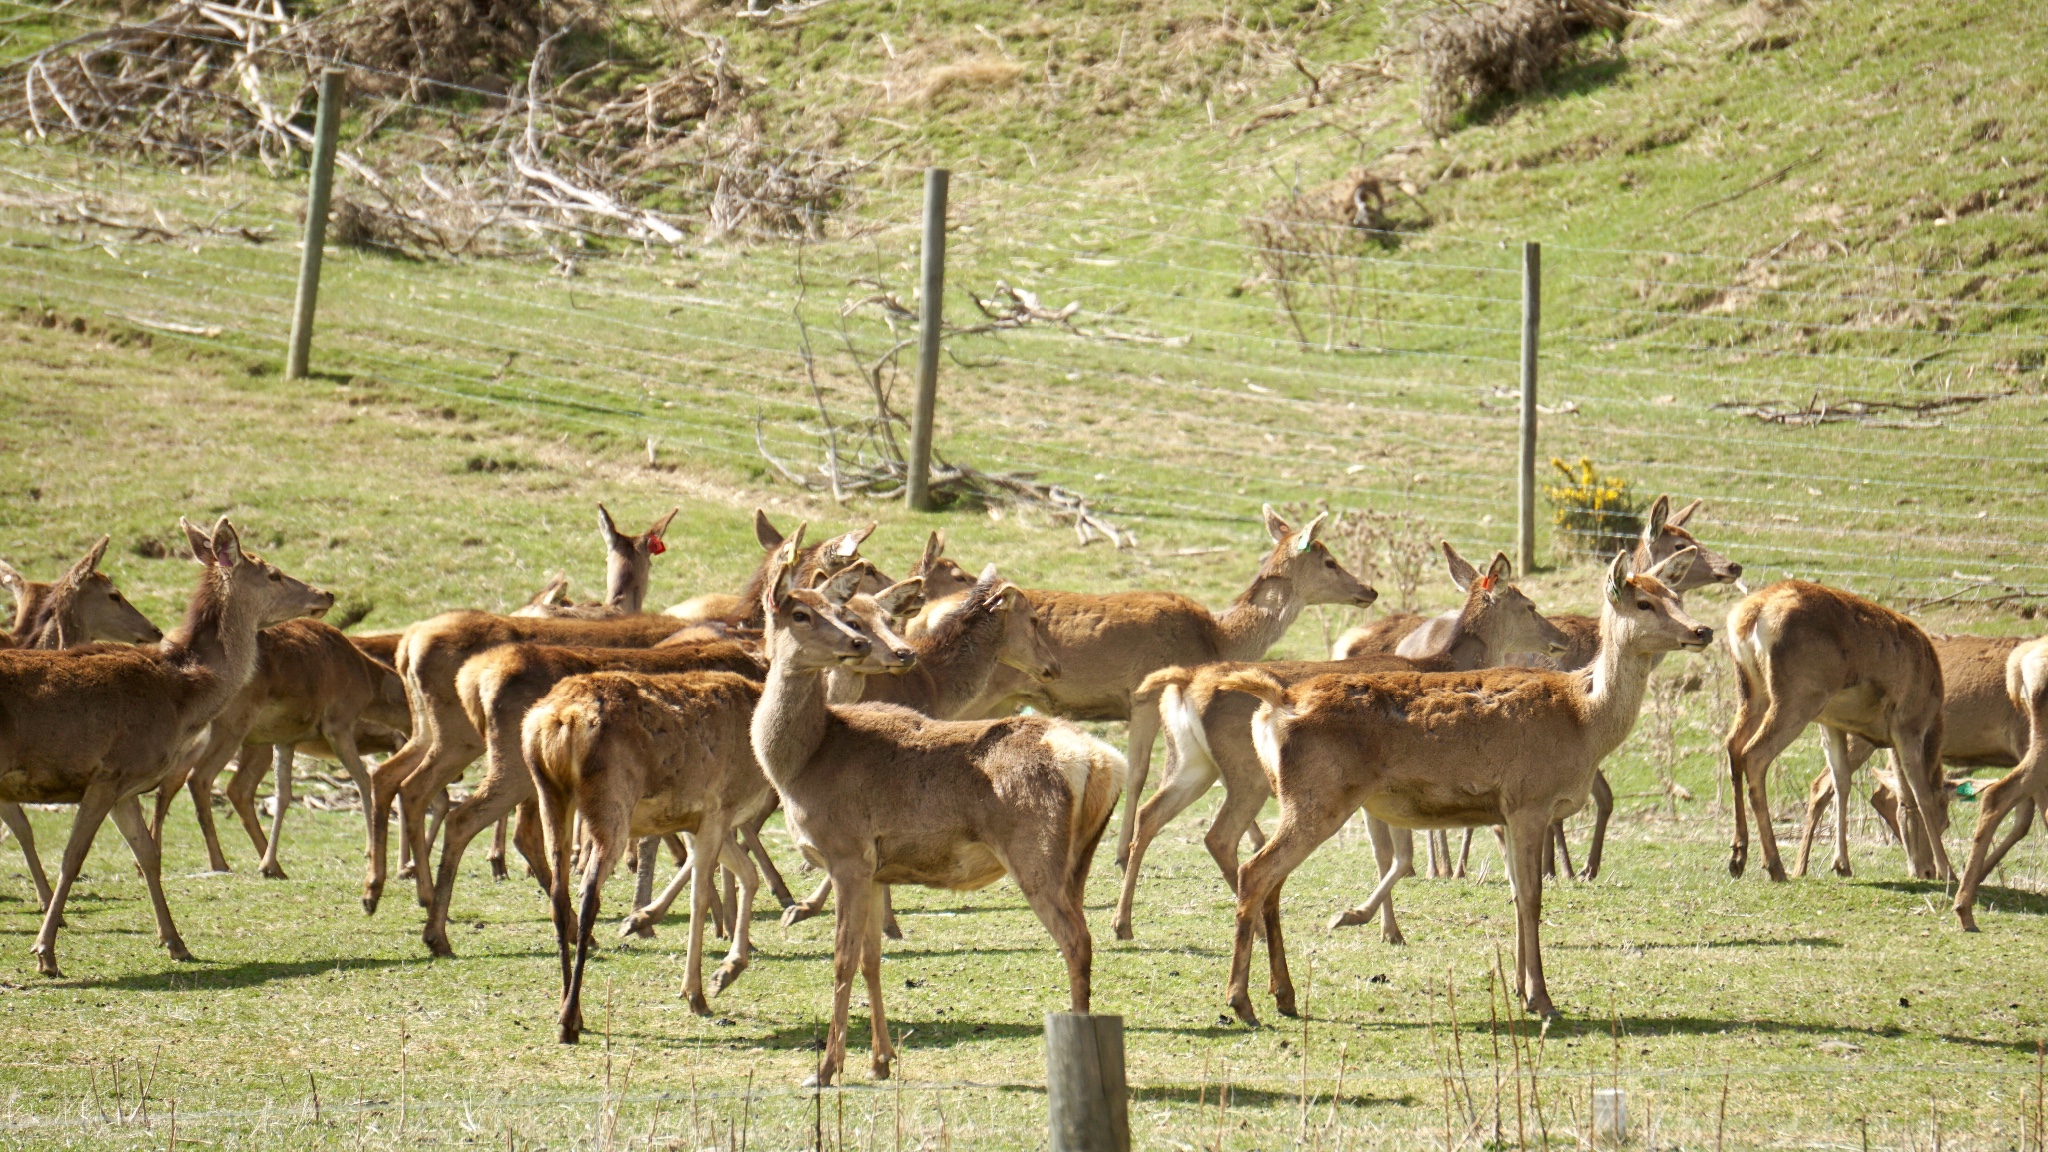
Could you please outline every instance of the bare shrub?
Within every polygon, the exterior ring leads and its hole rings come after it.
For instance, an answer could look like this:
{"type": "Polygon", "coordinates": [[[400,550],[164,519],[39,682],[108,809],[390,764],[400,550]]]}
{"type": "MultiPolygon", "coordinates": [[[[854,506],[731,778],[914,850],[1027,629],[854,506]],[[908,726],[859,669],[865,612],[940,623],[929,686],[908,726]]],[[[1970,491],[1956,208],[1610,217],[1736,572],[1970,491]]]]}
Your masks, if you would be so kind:
{"type": "Polygon", "coordinates": [[[1245,220],[1257,282],[1267,287],[1302,345],[1312,344],[1311,330],[1318,327],[1325,351],[1353,338],[1363,320],[1368,266],[1362,258],[1379,244],[1375,233],[1386,225],[1384,191],[1375,176],[1360,172],[1340,184],[1342,192],[1330,187],[1308,191],[1294,188],[1245,220]]]}
{"type": "Polygon", "coordinates": [[[1388,597],[1398,612],[1414,611],[1420,587],[1436,562],[1438,538],[1423,518],[1413,513],[1331,508],[1327,501],[1281,505],[1282,514],[1297,522],[1323,512],[1332,512],[1320,535],[1328,548],[1360,579],[1388,597]]]}
{"type": "Polygon", "coordinates": [[[1505,0],[1497,4],[1477,3],[1439,11],[1424,21],[1420,38],[1424,75],[1422,110],[1423,125],[1435,136],[1448,133],[1459,110],[1501,95],[1527,93],[1540,87],[1545,73],[1567,56],[1576,37],[1595,28],[1619,35],[1631,20],[1630,0],[1505,0]]]}

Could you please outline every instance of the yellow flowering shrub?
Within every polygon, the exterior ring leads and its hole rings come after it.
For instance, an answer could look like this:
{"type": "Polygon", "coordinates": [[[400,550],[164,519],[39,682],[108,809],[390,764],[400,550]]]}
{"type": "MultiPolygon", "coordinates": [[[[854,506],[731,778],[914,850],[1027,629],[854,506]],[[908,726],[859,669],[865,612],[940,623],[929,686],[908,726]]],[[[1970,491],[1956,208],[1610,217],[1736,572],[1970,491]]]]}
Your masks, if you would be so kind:
{"type": "Polygon", "coordinates": [[[1552,507],[1552,518],[1558,550],[1567,558],[1605,560],[1632,545],[1641,532],[1645,502],[1637,498],[1628,481],[1611,474],[1602,474],[1588,457],[1582,457],[1573,465],[1553,456],[1550,462],[1562,480],[1543,489],[1552,507]]]}

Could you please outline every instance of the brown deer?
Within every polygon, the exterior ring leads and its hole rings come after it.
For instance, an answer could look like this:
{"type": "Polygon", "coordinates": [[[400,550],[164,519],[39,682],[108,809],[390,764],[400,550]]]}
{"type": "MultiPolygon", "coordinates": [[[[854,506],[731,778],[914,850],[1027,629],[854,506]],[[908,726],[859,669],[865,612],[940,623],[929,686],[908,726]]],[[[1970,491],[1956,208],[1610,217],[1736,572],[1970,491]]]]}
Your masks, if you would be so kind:
{"type": "Polygon", "coordinates": [[[607,550],[607,595],[603,602],[578,604],[567,599],[567,576],[557,575],[550,584],[512,615],[523,617],[569,617],[596,619],[641,613],[650,584],[652,558],[666,551],[664,535],[680,508],[674,508],[654,522],[644,534],[632,535],[621,533],[605,505],[599,503],[600,528],[607,550]]]}
{"type": "Polygon", "coordinates": [[[56,936],[65,903],[102,822],[111,813],[141,868],[152,902],[160,940],[175,960],[190,959],[163,896],[158,845],[150,835],[137,796],[160,783],[203,735],[212,719],[250,677],[256,660],[256,633],[264,627],[331,608],[333,597],[242,551],[234,527],[223,517],[209,534],[180,521],[203,570],[183,623],[156,648],[96,646],[76,651],[0,651],[0,801],[15,803],[71,803],[78,808],[48,910],[33,950],[42,974],[57,977],[56,936]]]}
{"type": "Polygon", "coordinates": [[[1369,606],[1378,594],[1347,571],[1318,539],[1324,516],[1320,514],[1297,531],[1269,506],[1264,508],[1264,524],[1274,543],[1246,590],[1218,615],[1183,594],[1149,591],[1098,593],[1032,590],[1026,592],[1055,641],[1062,674],[1057,681],[1036,684],[1020,673],[996,677],[981,715],[1007,715],[1023,705],[1071,720],[1128,721],[1129,795],[1118,839],[1117,860],[1124,863],[1160,722],[1155,705],[1134,703],[1133,694],[1146,676],[1167,666],[1193,666],[1227,660],[1257,660],[1279,641],[1305,607],[1320,604],[1369,606]]]}
{"type": "MultiPolygon", "coordinates": [[[[2037,808],[2042,802],[2044,785],[2048,785],[2048,638],[2036,638],[2016,646],[2008,657],[2006,683],[2011,706],[2026,717],[2029,735],[2022,758],[2012,771],[1980,793],[1981,808],[1972,840],[1971,853],[1952,906],[1963,930],[1974,932],[1978,929],[1973,913],[1977,890],[1996,863],[1991,843],[2004,816],[2024,804],[2037,808]]],[[[1999,858],[2026,832],[2032,814],[2025,813],[2005,842],[1996,846],[1999,858]]]]}
{"type": "MultiPolygon", "coordinates": [[[[1629,556],[1618,556],[1607,571],[1599,653],[1590,667],[1574,673],[1508,668],[1445,674],[1325,675],[1291,686],[1254,665],[1222,679],[1218,691],[1246,691],[1263,701],[1253,720],[1254,745],[1279,798],[1280,816],[1273,837],[1239,869],[1229,1001],[1241,1020],[1257,1024],[1247,986],[1257,920],[1263,916],[1274,996],[1283,1015],[1296,1014],[1279,913],[1279,895],[1287,876],[1360,807],[1391,826],[1411,828],[1504,825],[1517,915],[1516,989],[1529,1012],[1555,1015],[1543,974],[1539,935],[1543,855],[1551,824],[1584,806],[1599,762],[1623,741],[1635,723],[1655,656],[1675,649],[1704,650],[1713,633],[1687,616],[1677,591],[1695,554],[1688,548],[1641,575],[1629,576],[1629,556]]],[[[1401,872],[1390,868],[1379,884],[1389,890],[1401,872]]]]}
{"type": "MultiPolygon", "coordinates": [[[[111,579],[97,570],[111,539],[105,535],[54,583],[31,582],[4,561],[0,561],[0,585],[10,590],[16,601],[16,622],[10,634],[0,634],[0,647],[49,650],[71,648],[94,642],[146,644],[162,640],[162,632],[122,595],[111,579]]],[[[0,823],[14,835],[22,851],[36,894],[39,911],[48,911],[51,890],[26,812],[17,804],[0,802],[0,823]]]]}
{"type": "MultiPolygon", "coordinates": [[[[759,611],[761,583],[785,538],[771,523],[762,509],[756,509],[754,516],[755,535],[763,550],[761,561],[738,595],[718,593],[704,594],[668,608],[665,614],[688,622],[757,632],[760,627],[759,611]]],[[[796,565],[802,573],[836,572],[857,559],[860,546],[875,529],[877,524],[871,523],[861,529],[824,540],[808,549],[796,559],[796,565]]]]}
{"type": "MultiPolygon", "coordinates": [[[[1941,763],[1964,769],[1987,767],[2014,768],[2025,753],[2028,739],[2028,717],[2007,692],[2007,664],[2012,653],[2025,638],[1935,634],[1929,636],[1941,668],[1944,688],[1941,763]]],[[[1834,799],[1834,772],[1825,768],[1812,780],[1794,876],[1806,875],[1811,848],[1823,812],[1834,799]]],[[[1894,838],[1903,843],[1905,831],[1900,825],[1895,761],[1890,771],[1878,770],[1870,801],[1894,838]]],[[[2014,832],[2001,842],[1986,864],[1992,870],[2031,823],[2034,808],[2030,800],[2020,802],[2014,832]]],[[[1849,776],[1870,759],[1878,746],[1853,733],[1845,740],[1849,776]]]]}
{"type": "MultiPolygon", "coordinates": [[[[763,594],[769,674],[752,722],[753,745],[762,767],[781,795],[787,825],[805,858],[826,868],[836,893],[833,1017],[815,1083],[835,1081],[844,1060],[850,994],[856,971],[865,974],[871,1015],[873,1073],[885,1079],[893,1057],[881,992],[879,886],[910,883],[974,891],[1010,874],[1061,950],[1067,963],[1072,1009],[1089,1010],[1092,951],[1082,900],[1091,861],[1122,787],[1124,760],[1114,749],[1062,721],[1033,716],[973,721],[937,721],[892,704],[828,705],[823,674],[842,660],[818,637],[854,627],[825,597],[776,578],[763,594]]],[[[863,666],[886,668],[885,645],[870,642],[863,666]]]]}
{"type": "MultiPolygon", "coordinates": [[[[1669,495],[1659,495],[1646,514],[1643,529],[1636,546],[1636,571],[1646,571],[1683,548],[1692,547],[1698,556],[1680,593],[1710,584],[1739,581],[1743,567],[1707,549],[1685,526],[1703,503],[1698,498],[1672,514],[1669,495]]],[[[1439,633],[1458,615],[1455,609],[1432,618],[1400,612],[1354,628],[1341,635],[1332,648],[1333,660],[1383,653],[1410,656],[1432,651],[1439,633]]],[[[1562,614],[1550,616],[1551,621],[1570,635],[1565,653],[1531,653],[1543,659],[1525,659],[1517,662],[1569,671],[1587,666],[1598,646],[1598,617],[1562,614]]]]}
{"type": "MultiPolygon", "coordinates": [[[[696,834],[690,869],[693,891],[684,994],[695,1013],[710,1015],[702,980],[703,937],[717,862],[723,860],[740,878],[731,951],[710,982],[714,994],[738,978],[750,959],[750,922],[757,881],[753,869],[729,836],[738,824],[767,812],[778,799],[752,752],[751,721],[763,686],[752,677],[730,673],[649,674],[618,671],[570,677],[557,684],[528,714],[523,729],[524,756],[532,764],[554,882],[549,887],[565,979],[559,1038],[574,1044],[581,1032],[580,989],[603,882],[631,842],[687,830],[696,834]],[[571,912],[568,848],[571,820],[580,817],[583,858],[580,904],[571,912]]],[[[813,655],[829,661],[873,659],[880,668],[901,667],[912,658],[906,645],[886,633],[872,634],[853,617],[864,607],[882,619],[920,594],[914,579],[870,597],[854,595],[858,574],[844,573],[817,590],[827,604],[850,598],[865,602],[847,616],[850,628],[810,634],[813,655]]]]}
{"type": "Polygon", "coordinates": [[[213,720],[208,738],[192,759],[166,778],[158,793],[152,828],[160,843],[168,809],[182,786],[190,791],[212,871],[230,871],[211,813],[214,780],[232,757],[243,757],[228,794],[261,858],[259,872],[267,878],[287,878],[278,860],[279,838],[290,797],[291,756],[303,744],[338,761],[366,795],[370,775],[361,758],[364,729],[370,729],[372,746],[390,752],[411,723],[401,682],[393,669],[370,658],[344,633],[318,620],[291,620],[260,632],[256,663],[250,679],[213,720]],[[277,746],[285,748],[271,833],[267,838],[258,824],[254,791],[277,746]]]}
{"type": "MultiPolygon", "coordinates": [[[[1453,580],[1468,596],[1450,630],[1435,632],[1439,649],[1413,657],[1378,655],[1343,661],[1224,662],[1192,668],[1171,668],[1152,674],[1139,686],[1139,699],[1155,701],[1168,735],[1171,772],[1141,810],[1114,922],[1118,939],[1132,939],[1132,907],[1145,849],[1166,825],[1221,779],[1227,794],[1204,840],[1227,885],[1236,888],[1239,839],[1255,828],[1255,817],[1272,793],[1252,742],[1251,718],[1258,702],[1238,692],[1218,692],[1216,685],[1231,673],[1256,665],[1288,685],[1329,673],[1465,671],[1496,666],[1514,652],[1547,650],[1564,644],[1564,635],[1538,614],[1534,603],[1513,584],[1512,564],[1498,552],[1483,576],[1446,541],[1441,544],[1453,580]]],[[[1400,938],[1389,908],[1385,926],[1390,942],[1400,938]]],[[[1336,923],[1363,923],[1370,913],[1353,920],[1340,917],[1336,923]]]]}
{"type": "Polygon", "coordinates": [[[1727,641],[1738,675],[1738,713],[1726,739],[1732,781],[1735,830],[1728,871],[1739,878],[1747,865],[1749,832],[1744,798],[1756,809],[1758,837],[1771,881],[1787,880],[1772,827],[1766,782],[1770,765],[1811,721],[1821,723],[1824,754],[1834,779],[1837,838],[1834,868],[1838,875],[1851,875],[1846,833],[1851,766],[1846,741],[1852,733],[1896,752],[1905,789],[1908,853],[1916,876],[1949,878],[1953,871],[1942,840],[1949,814],[1940,781],[1944,691],[1942,666],[1928,635],[1906,617],[1851,593],[1794,579],[1766,586],[1737,603],[1728,616],[1727,641]],[[1916,819],[1926,839],[1911,829],[1916,819]]]}

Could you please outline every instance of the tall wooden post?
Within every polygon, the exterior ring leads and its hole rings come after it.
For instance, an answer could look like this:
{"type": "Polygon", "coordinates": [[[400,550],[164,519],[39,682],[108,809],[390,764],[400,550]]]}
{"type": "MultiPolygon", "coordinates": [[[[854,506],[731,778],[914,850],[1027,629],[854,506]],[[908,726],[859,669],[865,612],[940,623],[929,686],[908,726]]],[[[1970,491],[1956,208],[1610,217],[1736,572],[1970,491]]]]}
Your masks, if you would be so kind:
{"type": "Polygon", "coordinates": [[[320,74],[317,116],[302,256],[285,375],[288,380],[304,379],[307,374],[325,237],[331,199],[334,158],[341,110],[344,70],[329,67],[320,74]]]}
{"type": "Polygon", "coordinates": [[[1523,254],[1521,361],[1520,370],[1520,431],[1518,485],[1517,569],[1525,577],[1535,567],[1535,466],[1538,411],[1537,402],[1537,362],[1540,315],[1541,256],[1539,242],[1524,243],[1523,254]]]}
{"type": "Polygon", "coordinates": [[[1048,1145],[1050,1152],[1129,1152],[1128,1091],[1125,1075],[1122,1017],[1050,1012],[1046,1019],[1047,1089],[1049,1112],[1048,1145]]]}
{"type": "Polygon", "coordinates": [[[940,348],[944,278],[947,200],[950,172],[941,168],[928,168],[926,172],[921,272],[920,334],[916,398],[912,421],[912,439],[907,482],[907,504],[916,511],[931,511],[933,507],[929,490],[929,475],[940,348]]]}

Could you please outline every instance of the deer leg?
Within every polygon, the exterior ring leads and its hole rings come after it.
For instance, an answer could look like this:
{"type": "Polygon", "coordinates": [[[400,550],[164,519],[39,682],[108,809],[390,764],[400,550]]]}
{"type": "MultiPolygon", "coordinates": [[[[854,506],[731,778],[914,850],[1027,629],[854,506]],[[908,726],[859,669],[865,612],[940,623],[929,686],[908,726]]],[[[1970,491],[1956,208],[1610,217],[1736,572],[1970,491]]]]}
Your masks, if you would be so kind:
{"type": "Polygon", "coordinates": [[[416,730],[401,748],[369,771],[368,788],[361,788],[366,821],[365,877],[362,901],[366,914],[375,914],[386,878],[390,822],[392,809],[405,779],[430,756],[429,720],[416,721],[416,730]]]}
{"type": "Polygon", "coordinates": [[[833,869],[830,875],[837,898],[833,964],[833,1010],[824,1054],[814,1075],[805,1082],[807,1087],[831,1086],[843,1065],[851,993],[856,971],[862,969],[867,951],[871,946],[875,956],[876,978],[869,988],[871,1021],[880,1026],[872,1028],[877,1035],[885,1030],[879,975],[880,945],[878,927],[870,922],[869,912],[877,896],[870,871],[859,861],[833,869]]]}
{"type": "MultiPolygon", "coordinates": [[[[1787,878],[1777,846],[1767,790],[1767,777],[1770,766],[1818,713],[1825,700],[1825,693],[1795,685],[1774,686],[1764,717],[1745,746],[1731,753],[1731,773],[1735,776],[1737,797],[1745,796],[1756,817],[1755,834],[1771,881],[1784,882],[1787,878]]],[[[1738,843],[1746,860],[1746,840],[1741,799],[1736,801],[1738,843]]],[[[1731,856],[1731,874],[1740,875],[1735,858],[1731,856]]]]}
{"type": "Polygon", "coordinates": [[[637,907],[621,924],[621,936],[638,936],[650,939],[655,937],[655,926],[663,920],[686,885],[693,885],[697,862],[693,851],[660,894],[637,907]]]}
{"type": "Polygon", "coordinates": [[[212,804],[215,780],[221,767],[202,762],[193,769],[187,780],[187,787],[195,807],[195,815],[202,833],[209,862],[209,870],[215,872],[231,872],[219,840],[212,804]]]}
{"type": "Polygon", "coordinates": [[[152,833],[161,845],[168,812],[179,793],[184,789],[191,774],[191,764],[186,764],[175,768],[158,784],[152,820],[152,833]]]}
{"type": "Polygon", "coordinates": [[[706,922],[714,887],[720,874],[718,862],[727,839],[727,821],[723,812],[711,807],[703,813],[695,836],[692,869],[691,913],[686,958],[684,996],[694,1014],[705,1017],[711,1014],[703,989],[702,962],[706,922]]]}
{"type": "Polygon", "coordinates": [[[1132,917],[1135,893],[1145,853],[1160,831],[1213,786],[1219,775],[1212,764],[1197,765],[1178,755],[1171,736],[1167,739],[1169,772],[1153,796],[1139,807],[1137,827],[1127,846],[1121,890],[1112,924],[1117,940],[1133,940],[1132,917]]]}
{"type": "Polygon", "coordinates": [[[1851,781],[1855,766],[1851,761],[1845,732],[1824,724],[1821,728],[1821,741],[1833,793],[1835,853],[1833,863],[1834,874],[1843,877],[1852,876],[1852,870],[1848,849],[1848,819],[1851,781]]]}
{"type": "Polygon", "coordinates": [[[739,886],[739,899],[731,948],[726,957],[708,980],[712,995],[720,994],[740,977],[751,962],[751,918],[761,878],[745,852],[734,839],[728,838],[719,855],[729,875],[736,875],[739,886]]]}
{"type": "Polygon", "coordinates": [[[516,806],[533,795],[533,774],[526,771],[498,771],[495,763],[472,794],[450,810],[442,825],[444,836],[442,852],[433,876],[427,904],[428,913],[421,937],[433,956],[449,957],[454,955],[447,931],[460,864],[468,845],[483,831],[507,819],[516,806]]]}
{"type": "Polygon", "coordinates": [[[1367,826],[1379,871],[1377,885],[1365,902],[1332,918],[1328,928],[1366,924],[1377,914],[1383,915],[1382,930],[1384,943],[1405,944],[1392,912],[1392,891],[1399,880],[1413,874],[1412,862],[1414,843],[1412,830],[1394,828],[1368,814],[1367,826]]]}
{"type": "Polygon", "coordinates": [[[447,785],[441,787],[431,794],[426,810],[424,837],[425,850],[417,850],[410,838],[402,842],[399,875],[403,878],[415,878],[420,890],[420,905],[423,909],[429,905],[431,886],[431,847],[438,839],[449,812],[454,804],[447,785]]]}
{"type": "Polygon", "coordinates": [[[1996,870],[2009,850],[2028,834],[2035,817],[2036,803],[2035,797],[2029,796],[2015,804],[2013,810],[2013,826],[1993,850],[1985,865],[1985,875],[1996,870]]]}
{"type": "Polygon", "coordinates": [[[1811,850],[1822,814],[1834,797],[1832,766],[1824,768],[1810,783],[1806,813],[1802,826],[1797,861],[1791,873],[1793,877],[1804,877],[1809,870],[1811,850]]]}
{"type": "Polygon", "coordinates": [[[1082,910],[1067,876],[1061,876],[1059,864],[1048,853],[1023,865],[1031,874],[1030,888],[1025,892],[1028,903],[1061,952],[1068,968],[1071,1012],[1088,1014],[1092,993],[1092,942],[1082,910]]]}
{"type": "Polygon", "coordinates": [[[1115,860],[1119,868],[1125,867],[1137,822],[1137,811],[1147,778],[1153,745],[1161,726],[1157,702],[1131,704],[1128,728],[1127,754],[1128,772],[1115,860]]]}
{"type": "Polygon", "coordinates": [[[1901,822],[1898,793],[1884,777],[1879,776],[1873,786],[1870,798],[1871,806],[1880,818],[1890,842],[1905,847],[1907,843],[1906,834],[1901,822]]]}
{"type": "Polygon", "coordinates": [[[833,889],[832,881],[828,878],[819,883],[810,895],[785,909],[781,918],[781,924],[787,928],[819,914],[822,910],[833,889]]]}
{"type": "MultiPolygon", "coordinates": [[[[1390,901],[1402,876],[1415,874],[1415,833],[1394,828],[1376,816],[1366,813],[1366,834],[1372,835],[1372,855],[1380,867],[1380,878],[1363,904],[1329,918],[1330,929],[1345,929],[1353,924],[1370,924],[1382,905],[1390,901]],[[1401,857],[1401,832],[1407,832],[1407,861],[1397,863],[1401,857]]],[[[1380,925],[1380,936],[1388,943],[1408,943],[1401,938],[1401,929],[1390,921],[1380,925]]]]}
{"type": "Polygon", "coordinates": [[[1569,854],[1568,838],[1563,821],[1553,821],[1551,828],[1551,833],[1554,839],[1557,851],[1562,860],[1563,874],[1566,878],[1579,878],[1569,854]]]}
{"type": "Polygon", "coordinates": [[[37,959],[39,972],[46,977],[61,978],[56,956],[56,938],[58,929],[63,923],[63,911],[71,889],[80,873],[100,827],[115,806],[115,792],[111,785],[93,782],[85,789],[78,804],[55,886],[32,952],[37,959]]]}
{"type": "MultiPolygon", "coordinates": [[[[278,861],[282,828],[293,799],[293,780],[295,749],[290,743],[271,746],[270,753],[276,766],[272,821],[269,839],[261,853],[258,870],[263,877],[274,879],[289,879],[278,861]]],[[[239,783],[240,775],[239,770],[235,783],[239,783]]]]}
{"type": "Polygon", "coordinates": [[[236,751],[234,774],[223,791],[260,858],[268,851],[269,838],[264,832],[256,802],[256,795],[262,779],[271,772],[275,758],[273,746],[265,743],[244,745],[236,751]]]}
{"type": "Polygon", "coordinates": [[[880,930],[888,939],[900,941],[905,935],[896,918],[893,908],[892,886],[882,885],[879,901],[879,912],[880,930]]]}
{"type": "Polygon", "coordinates": [[[760,831],[766,819],[766,815],[742,825],[738,831],[742,847],[757,863],[779,907],[786,908],[796,903],[785,880],[779,871],[760,837],[760,831]]]}
{"type": "Polygon", "coordinates": [[[1474,840],[1476,830],[1470,826],[1463,830],[1462,842],[1454,874],[1456,878],[1465,878],[1468,873],[1469,858],[1474,840]]]}
{"type": "MultiPolygon", "coordinates": [[[[1941,728],[1938,714],[1925,730],[1914,732],[1895,722],[1892,732],[1894,754],[1898,760],[1902,797],[1918,812],[1931,852],[1932,878],[1946,881],[1954,878],[1954,868],[1945,848],[1946,798],[1942,791],[1940,756],[1941,728]]],[[[1838,808],[1846,810],[1846,803],[1838,797],[1838,808]]]]}
{"type": "MultiPolygon", "coordinates": [[[[720,902],[720,937],[731,941],[737,932],[736,913],[738,903],[736,874],[728,869],[718,868],[723,894],[720,902]]],[[[721,858],[724,836],[714,843],[709,857],[715,862],[721,858]]]]}
{"type": "MultiPolygon", "coordinates": [[[[2025,805],[2033,806],[2035,797],[2048,779],[2048,758],[2039,742],[2030,742],[2028,750],[2018,766],[1980,794],[1980,811],[1972,841],[1972,850],[1953,905],[1961,927],[1967,931],[1977,931],[1973,911],[1977,890],[1992,867],[1990,848],[1999,824],[2007,814],[2025,805]]],[[[2033,813],[2025,812],[2025,822],[2018,822],[2012,840],[2024,833],[2033,813]]]]}
{"type": "Polygon", "coordinates": [[[130,795],[116,803],[110,810],[116,826],[128,842],[137,863],[141,868],[152,905],[160,941],[174,961],[188,961],[192,958],[174,923],[162,885],[160,852],[155,838],[151,835],[138,798],[130,795]]]}
{"type": "Polygon", "coordinates": [[[635,894],[633,904],[635,910],[646,906],[651,902],[654,892],[655,873],[658,866],[660,836],[650,836],[637,840],[630,864],[636,876],[635,894]]]}
{"type": "Polygon", "coordinates": [[[490,866],[493,882],[502,882],[510,876],[507,864],[507,848],[511,815],[500,818],[495,828],[492,844],[486,859],[490,866]]]}
{"type": "Polygon", "coordinates": [[[36,894],[39,912],[48,912],[51,900],[51,887],[36,848],[32,825],[25,810],[19,804],[0,802],[0,820],[15,837],[21,848],[36,894]]]}
{"type": "Polygon", "coordinates": [[[1225,798],[1204,838],[1205,846],[1223,875],[1226,884],[1235,890],[1241,875],[1238,845],[1249,829],[1255,827],[1256,816],[1270,794],[1264,785],[1262,776],[1259,786],[1252,786],[1249,781],[1225,779],[1225,798]]]}
{"type": "Polygon", "coordinates": [[[1610,783],[1602,771],[1595,769],[1591,792],[1591,797],[1595,806],[1595,823],[1582,879],[1589,881],[1596,879],[1600,870],[1607,830],[1614,808],[1614,794],[1610,783]]]}
{"type": "Polygon", "coordinates": [[[1527,1011],[1547,1018],[1559,1015],[1548,995],[1542,964],[1539,936],[1543,877],[1542,872],[1542,849],[1551,824],[1547,811],[1513,813],[1507,824],[1507,843],[1511,870],[1515,877],[1517,985],[1527,1011]]]}
{"type": "Polygon", "coordinates": [[[1283,1014],[1292,1014],[1291,983],[1285,972],[1284,944],[1279,935],[1278,895],[1287,876],[1319,846],[1343,826],[1352,810],[1333,805],[1321,811],[1289,806],[1283,801],[1279,823],[1267,844],[1244,863],[1237,878],[1236,931],[1228,993],[1230,1005],[1241,1021],[1254,1026],[1259,1024],[1248,993],[1249,970],[1258,920],[1265,924],[1273,984],[1290,995],[1278,1005],[1283,1014]]]}
{"type": "Polygon", "coordinates": [[[897,1052],[892,1038],[882,997],[880,970],[882,955],[882,929],[880,918],[873,913],[875,903],[886,890],[883,885],[872,885],[865,941],[862,950],[861,969],[868,996],[870,1015],[871,1072],[876,1080],[885,1080],[890,1077],[897,1052]]]}
{"type": "MultiPolygon", "coordinates": [[[[621,854],[621,844],[626,839],[625,812],[619,812],[606,831],[612,833],[586,846],[579,905],[575,927],[575,949],[561,1031],[563,1042],[572,1042],[570,1024],[573,1019],[579,1034],[581,1024],[580,995],[594,927],[600,908],[602,885],[621,854]]],[[[586,824],[586,839],[594,831],[586,824]]]]}

